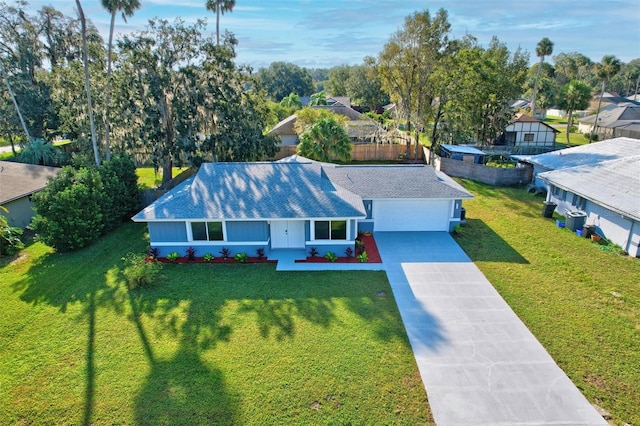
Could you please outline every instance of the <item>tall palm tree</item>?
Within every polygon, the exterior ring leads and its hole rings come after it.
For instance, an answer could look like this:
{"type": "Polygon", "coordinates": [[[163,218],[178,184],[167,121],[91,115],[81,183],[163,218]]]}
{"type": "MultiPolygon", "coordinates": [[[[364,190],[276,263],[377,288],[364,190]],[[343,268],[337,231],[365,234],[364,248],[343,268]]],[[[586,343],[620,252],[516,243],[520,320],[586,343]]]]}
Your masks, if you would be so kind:
{"type": "Polygon", "coordinates": [[[598,118],[601,106],[601,102],[605,91],[606,82],[620,71],[621,63],[619,59],[612,55],[605,55],[602,60],[601,63],[596,65],[596,75],[600,78],[602,83],[598,106],[592,130],[589,139],[590,144],[594,138],[595,133],[598,122],[598,118]]]}
{"type": "Polygon", "coordinates": [[[87,46],[87,33],[85,16],[81,5],[80,0],[75,0],[80,18],[82,35],[82,52],[85,80],[85,87],[87,94],[89,118],[90,120],[90,127],[92,143],[94,153],[94,157],[96,165],[100,165],[100,159],[97,142],[94,118],[93,113],[93,107],[91,93],[89,72],[87,46]]]}
{"type": "Polygon", "coordinates": [[[538,67],[536,79],[535,79],[533,95],[531,107],[531,116],[535,118],[536,100],[537,93],[538,87],[538,83],[544,60],[545,56],[551,55],[553,51],[553,42],[549,39],[545,37],[537,44],[536,49],[536,56],[540,57],[540,61],[538,67]]]}
{"type": "Polygon", "coordinates": [[[111,156],[110,145],[110,123],[109,119],[110,107],[111,81],[112,58],[113,38],[116,13],[121,10],[123,19],[126,23],[128,17],[132,16],[135,10],[140,9],[140,2],[137,0],[101,0],[102,7],[111,13],[111,17],[108,44],[107,73],[107,81],[105,97],[106,101],[105,122],[105,157],[108,162],[111,156]]]}
{"type": "Polygon", "coordinates": [[[591,88],[586,84],[576,80],[572,80],[566,85],[562,89],[558,102],[558,106],[567,111],[567,118],[568,118],[566,131],[567,137],[567,147],[571,146],[570,141],[570,131],[572,126],[573,112],[587,108],[591,97],[591,88]]]}
{"type": "Polygon", "coordinates": [[[219,44],[220,38],[220,31],[219,27],[220,15],[228,11],[232,11],[235,5],[235,0],[206,0],[205,4],[207,9],[215,13],[216,13],[216,36],[217,44],[219,44]]]}

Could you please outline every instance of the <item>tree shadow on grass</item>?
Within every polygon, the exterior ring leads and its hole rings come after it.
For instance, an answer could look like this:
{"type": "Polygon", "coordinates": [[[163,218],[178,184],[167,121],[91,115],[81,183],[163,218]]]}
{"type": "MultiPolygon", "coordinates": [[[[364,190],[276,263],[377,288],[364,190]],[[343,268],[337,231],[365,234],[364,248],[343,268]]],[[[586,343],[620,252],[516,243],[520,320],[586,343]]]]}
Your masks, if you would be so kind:
{"type": "MultiPolygon", "coordinates": [[[[503,239],[485,223],[479,219],[467,219],[467,222],[462,232],[462,236],[456,238],[456,241],[471,259],[474,262],[478,261],[499,262],[525,264],[530,262],[503,239]]],[[[516,228],[513,232],[518,232],[516,228]]]]}
{"type": "Polygon", "coordinates": [[[296,331],[296,318],[304,319],[315,324],[321,325],[325,327],[329,326],[335,318],[333,311],[333,302],[329,300],[321,300],[312,298],[291,300],[274,299],[262,298],[263,299],[243,300],[238,311],[241,313],[255,312],[261,337],[268,338],[272,335],[278,340],[294,336],[296,331]]]}
{"type": "Polygon", "coordinates": [[[107,306],[116,311],[121,311],[120,305],[116,302],[117,298],[118,288],[109,284],[100,268],[88,268],[82,264],[77,254],[52,254],[44,256],[35,264],[30,269],[27,275],[23,280],[13,283],[12,288],[14,292],[21,292],[20,299],[34,306],[44,304],[57,307],[61,313],[66,313],[71,305],[80,304],[81,308],[77,321],[86,323],[85,370],[85,387],[83,417],[83,424],[88,425],[92,423],[92,417],[95,399],[95,333],[97,320],[96,313],[98,308],[107,306]],[[59,262],[78,262],[77,269],[63,271],[56,266],[59,262]]]}
{"type": "Polygon", "coordinates": [[[134,399],[136,423],[145,424],[210,424],[233,423],[237,420],[240,397],[229,393],[222,370],[215,366],[204,352],[229,339],[233,333],[232,320],[222,312],[229,302],[235,302],[238,314],[254,313],[261,337],[294,338],[301,320],[326,327],[341,321],[337,314],[336,300],[343,300],[351,311],[368,321],[376,322],[374,336],[383,340],[406,335],[402,327],[391,326],[387,323],[402,323],[392,317],[398,313],[386,305],[393,299],[381,299],[377,294],[381,289],[369,285],[369,279],[379,283],[379,278],[369,277],[369,271],[357,272],[358,284],[352,286],[356,273],[279,273],[270,265],[168,265],[162,273],[167,279],[150,289],[127,291],[121,272],[124,266],[121,257],[129,251],[142,252],[146,249],[144,228],[127,226],[100,240],[93,246],[75,253],[45,255],[32,265],[24,277],[12,285],[22,300],[33,305],[45,304],[57,307],[61,313],[72,312],[80,323],[86,324],[85,383],[83,422],[89,424],[95,421],[94,409],[97,381],[96,352],[104,342],[97,342],[96,329],[112,328],[115,324],[100,324],[99,309],[110,310],[130,320],[135,327],[150,368],[134,399]]]}
{"type": "Polygon", "coordinates": [[[200,351],[214,347],[217,342],[228,340],[231,330],[229,326],[219,325],[220,319],[216,312],[219,306],[214,303],[208,306],[198,303],[190,304],[185,313],[186,319],[181,322],[174,311],[180,304],[178,298],[166,304],[167,299],[153,298],[154,290],[149,291],[129,291],[129,302],[132,309],[132,317],[150,365],[150,370],[143,385],[135,398],[136,423],[144,425],[172,425],[183,424],[187,425],[234,424],[239,399],[230,395],[226,390],[225,380],[221,371],[208,365],[200,358],[200,351]],[[145,328],[141,320],[142,314],[153,315],[160,314],[160,319],[178,339],[178,350],[169,360],[161,359],[155,355],[145,328]]]}

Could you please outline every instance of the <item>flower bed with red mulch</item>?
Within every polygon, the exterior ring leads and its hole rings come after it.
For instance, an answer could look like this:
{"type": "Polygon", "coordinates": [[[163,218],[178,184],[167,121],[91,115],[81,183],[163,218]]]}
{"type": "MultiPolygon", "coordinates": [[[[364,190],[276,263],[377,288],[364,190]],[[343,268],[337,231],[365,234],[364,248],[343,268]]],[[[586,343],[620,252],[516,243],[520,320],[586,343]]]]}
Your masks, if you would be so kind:
{"type": "Polygon", "coordinates": [[[260,259],[256,257],[248,257],[245,262],[236,261],[233,257],[225,258],[221,257],[217,257],[208,261],[201,257],[197,257],[191,261],[185,257],[181,257],[173,261],[170,260],[165,257],[155,258],[156,261],[163,263],[171,264],[173,263],[177,264],[200,263],[209,263],[213,264],[222,263],[277,263],[277,260],[271,260],[265,257],[260,259]]]}
{"type": "MultiPolygon", "coordinates": [[[[382,262],[373,234],[368,233],[358,235],[357,240],[361,241],[368,258],[367,263],[382,263],[382,262]]],[[[349,257],[344,256],[336,258],[335,262],[332,262],[324,257],[320,256],[313,257],[309,256],[305,259],[295,260],[296,263],[361,263],[358,260],[355,256],[349,257]]],[[[361,252],[358,250],[357,255],[361,252]]]]}

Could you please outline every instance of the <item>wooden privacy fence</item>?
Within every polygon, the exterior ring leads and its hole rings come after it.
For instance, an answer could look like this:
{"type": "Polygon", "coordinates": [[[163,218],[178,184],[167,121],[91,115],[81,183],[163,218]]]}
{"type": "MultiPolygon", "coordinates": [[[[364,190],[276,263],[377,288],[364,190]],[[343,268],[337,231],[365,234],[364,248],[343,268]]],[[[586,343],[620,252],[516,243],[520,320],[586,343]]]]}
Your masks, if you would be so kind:
{"type": "MultiPolygon", "coordinates": [[[[394,144],[355,144],[352,146],[351,159],[354,161],[392,161],[406,158],[406,145],[394,144]]],[[[278,160],[297,153],[297,146],[281,146],[279,151],[273,158],[273,160],[278,160]]],[[[418,149],[418,160],[420,161],[424,159],[423,149],[418,149]]],[[[411,146],[411,160],[413,157],[415,146],[411,146]]]]}

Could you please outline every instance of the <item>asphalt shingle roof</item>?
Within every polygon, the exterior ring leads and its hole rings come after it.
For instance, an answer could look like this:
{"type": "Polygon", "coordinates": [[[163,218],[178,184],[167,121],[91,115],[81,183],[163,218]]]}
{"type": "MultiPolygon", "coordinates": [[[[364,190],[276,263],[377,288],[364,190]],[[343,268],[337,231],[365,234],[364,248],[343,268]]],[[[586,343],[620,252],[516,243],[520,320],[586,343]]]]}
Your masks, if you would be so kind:
{"type": "Polygon", "coordinates": [[[209,219],[248,219],[358,217],[366,216],[361,198],[355,194],[337,186],[328,185],[322,174],[322,169],[319,163],[274,163],[227,163],[203,164],[196,175],[147,207],[135,216],[133,220],[209,219]]]}
{"type": "Polygon", "coordinates": [[[145,221],[187,219],[252,219],[358,217],[366,216],[362,199],[396,198],[407,198],[460,199],[473,197],[470,193],[449,179],[439,176],[431,167],[419,165],[397,166],[378,165],[364,166],[343,166],[313,161],[302,157],[293,156],[276,162],[244,163],[208,163],[201,166],[197,174],[156,201],[134,216],[133,221],[145,221]]]}
{"type": "Polygon", "coordinates": [[[48,180],[56,176],[60,169],[56,167],[43,166],[4,161],[0,161],[0,204],[4,204],[17,199],[41,190],[45,188],[48,180]]]}
{"type": "Polygon", "coordinates": [[[346,165],[322,164],[331,181],[367,199],[401,198],[414,199],[426,198],[439,199],[453,199],[472,198],[471,194],[466,191],[451,186],[447,181],[440,179],[432,167],[423,165],[366,165],[356,166],[346,165]]]}
{"type": "Polygon", "coordinates": [[[631,157],[606,161],[596,164],[566,168],[542,173],[537,175],[543,180],[553,185],[570,191],[595,202],[611,210],[640,221],[640,155],[631,157]]]}

